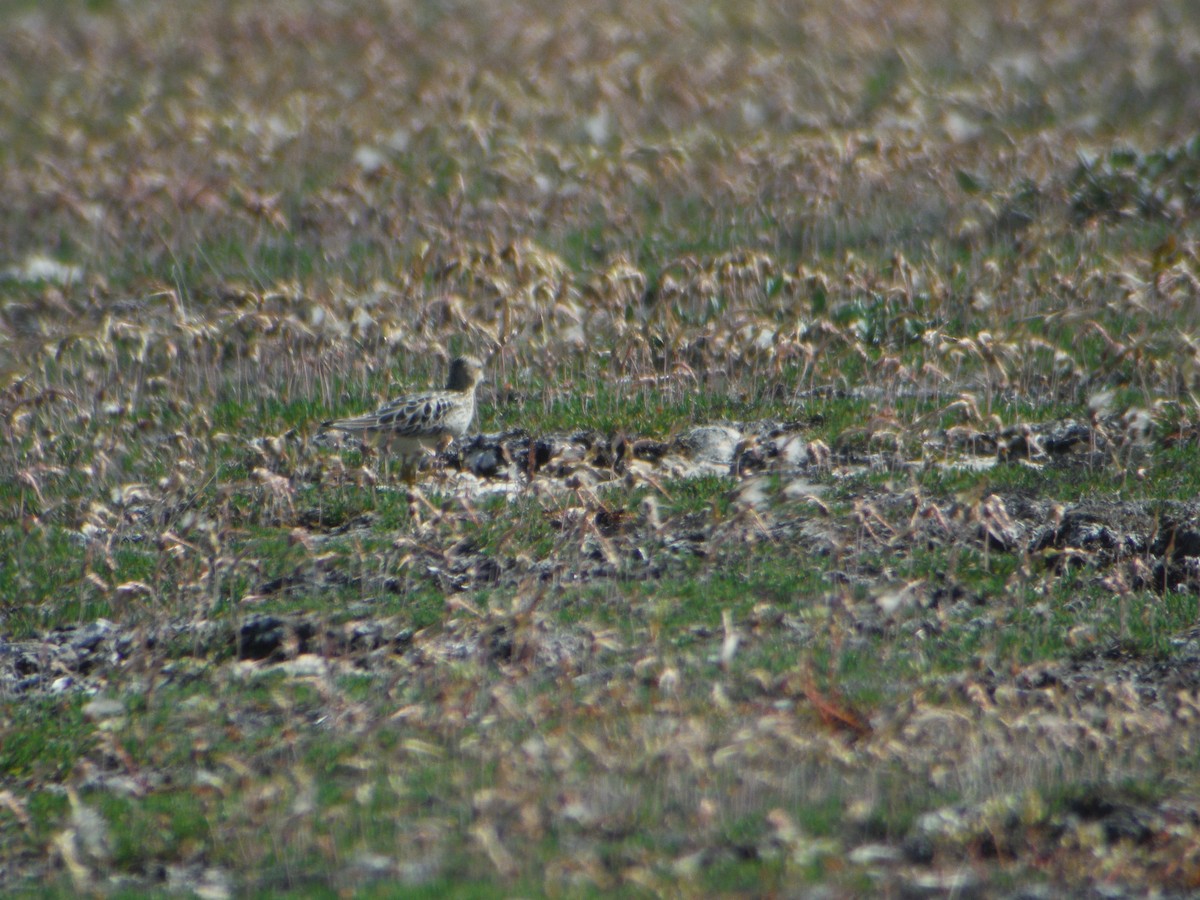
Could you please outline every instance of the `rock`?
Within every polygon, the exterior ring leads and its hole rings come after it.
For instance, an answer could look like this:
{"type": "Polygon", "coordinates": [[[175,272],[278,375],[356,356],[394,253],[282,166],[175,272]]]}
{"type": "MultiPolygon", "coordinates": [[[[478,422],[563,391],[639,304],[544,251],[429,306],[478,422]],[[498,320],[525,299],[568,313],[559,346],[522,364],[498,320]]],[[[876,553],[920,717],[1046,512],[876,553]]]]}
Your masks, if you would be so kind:
{"type": "Polygon", "coordinates": [[[96,697],[83,706],[82,711],[85,717],[93,721],[97,721],[125,716],[125,705],[118,700],[112,698],[96,697]]]}
{"type": "Polygon", "coordinates": [[[848,859],[852,864],[867,866],[873,866],[898,862],[903,859],[904,853],[900,848],[884,844],[866,844],[856,848],[848,854],[848,859]]]}
{"type": "Polygon", "coordinates": [[[732,464],[738,445],[742,439],[742,433],[736,429],[727,426],[711,425],[694,428],[675,439],[675,445],[684,455],[697,462],[724,465],[732,464]]]}

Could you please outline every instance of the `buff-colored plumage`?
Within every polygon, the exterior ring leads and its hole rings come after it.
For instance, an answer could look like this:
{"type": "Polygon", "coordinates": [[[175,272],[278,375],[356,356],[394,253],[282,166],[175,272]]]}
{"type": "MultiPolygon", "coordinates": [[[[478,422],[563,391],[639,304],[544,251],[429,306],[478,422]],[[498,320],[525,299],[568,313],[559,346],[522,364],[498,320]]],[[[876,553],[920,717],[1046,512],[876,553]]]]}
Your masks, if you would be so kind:
{"type": "Polygon", "coordinates": [[[321,427],[354,435],[386,452],[401,457],[407,471],[423,455],[443,448],[466,433],[474,417],[476,387],[482,379],[482,365],[477,359],[470,357],[456,357],[451,364],[446,389],[399,397],[387,403],[372,414],[324,422],[321,427]]]}

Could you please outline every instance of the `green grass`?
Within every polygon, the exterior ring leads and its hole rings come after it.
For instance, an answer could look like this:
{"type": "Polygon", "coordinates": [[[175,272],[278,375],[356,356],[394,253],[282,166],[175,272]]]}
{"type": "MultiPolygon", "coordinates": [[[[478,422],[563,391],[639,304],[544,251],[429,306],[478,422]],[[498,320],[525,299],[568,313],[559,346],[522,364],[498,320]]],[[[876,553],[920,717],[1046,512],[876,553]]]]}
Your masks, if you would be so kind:
{"type": "Polygon", "coordinates": [[[0,772],[6,778],[32,785],[59,784],[69,776],[80,759],[92,746],[93,738],[82,716],[83,698],[72,696],[59,699],[47,698],[25,703],[6,702],[2,708],[4,739],[0,752],[0,772]]]}
{"type": "MultiPolygon", "coordinates": [[[[356,0],[335,9],[256,8],[231,0],[166,16],[151,3],[54,4],[51,16],[12,0],[0,47],[8,116],[0,116],[0,418],[0,642],[44,641],[0,658],[0,678],[73,679],[70,690],[0,689],[0,892],[135,895],[164,890],[167,867],[216,868],[239,896],[725,895],[794,889],[860,896],[883,883],[850,856],[861,843],[903,844],[939,809],[962,817],[962,834],[935,835],[933,872],[969,868],[990,892],[1086,893],[1098,886],[1185,894],[1199,780],[1174,666],[1185,665],[1198,607],[1186,560],[1158,552],[1165,528],[1190,541],[1200,486],[1195,240],[1200,144],[1193,134],[1195,14],[1169,1],[1147,57],[1145,16],[1132,7],[1079,30],[1089,11],[1074,1],[1013,22],[981,8],[932,17],[915,6],[813,5],[803,13],[725,1],[694,9],[666,0],[600,12],[544,4],[400,13],[356,0]],[[510,497],[457,495],[454,470],[410,495],[377,457],[312,441],[321,422],[442,381],[448,353],[486,358],[477,429],[593,442],[581,459],[556,459],[510,497]],[[673,440],[700,424],[783,423],[801,447],[799,471],[772,457],[772,437],[748,442],[746,471],[688,477],[673,440]],[[1104,453],[975,460],[943,432],[976,433],[980,447],[1069,418],[1090,424],[1099,408],[1104,453]],[[1156,815],[1170,797],[1174,825],[1132,853],[1088,845],[1076,811],[1098,796],[1156,815]],[[307,659],[238,660],[238,628],[260,612],[315,630],[307,659]],[[53,630],[109,619],[125,641],[72,664],[53,630]],[[108,857],[64,860],[81,802],[108,823],[108,857]],[[1056,528],[1081,505],[1124,544],[1072,547],[1056,528]],[[605,460],[610,445],[646,438],[672,446],[669,460],[605,460]],[[79,281],[22,280],[34,256],[82,267],[79,281]],[[981,526],[1003,518],[1001,502],[1020,533],[989,547],[981,526]],[[92,693],[124,708],[111,720],[84,711],[92,693]],[[348,645],[354,628],[375,629],[382,646],[348,645]],[[1147,425],[1133,441],[1119,417],[1147,425]]],[[[909,859],[886,872],[901,893],[930,868],[909,859]]]]}

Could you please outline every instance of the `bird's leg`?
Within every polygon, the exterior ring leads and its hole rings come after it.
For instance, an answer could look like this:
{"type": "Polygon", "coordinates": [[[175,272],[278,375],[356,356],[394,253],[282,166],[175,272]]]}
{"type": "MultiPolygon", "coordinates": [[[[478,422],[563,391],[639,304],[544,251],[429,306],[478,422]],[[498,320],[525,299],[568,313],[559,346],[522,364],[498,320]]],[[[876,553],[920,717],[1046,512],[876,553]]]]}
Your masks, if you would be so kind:
{"type": "MultiPolygon", "coordinates": [[[[366,440],[360,440],[359,445],[362,461],[362,468],[365,473],[370,473],[367,468],[368,464],[376,455],[372,446],[366,440]]],[[[379,480],[377,469],[375,473],[371,473],[371,490],[373,502],[376,498],[379,480]]]]}
{"type": "Polygon", "coordinates": [[[410,456],[405,458],[403,465],[403,470],[402,474],[404,482],[409,489],[414,489],[417,483],[417,470],[419,458],[410,456]]]}
{"type": "Polygon", "coordinates": [[[436,450],[432,451],[435,454],[436,464],[440,481],[444,483],[446,476],[444,454],[454,442],[454,438],[449,434],[443,435],[439,438],[436,450]]]}

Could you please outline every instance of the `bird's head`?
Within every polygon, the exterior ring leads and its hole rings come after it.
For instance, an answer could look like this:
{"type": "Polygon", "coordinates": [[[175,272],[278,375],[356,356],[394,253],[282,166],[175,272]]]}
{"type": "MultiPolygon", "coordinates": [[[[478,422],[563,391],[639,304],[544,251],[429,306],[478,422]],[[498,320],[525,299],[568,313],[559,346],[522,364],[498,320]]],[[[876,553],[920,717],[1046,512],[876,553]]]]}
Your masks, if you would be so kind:
{"type": "Polygon", "coordinates": [[[473,390],[483,379],[483,369],[482,364],[477,358],[469,356],[460,356],[454,358],[451,363],[447,385],[447,390],[460,391],[473,390]]]}

